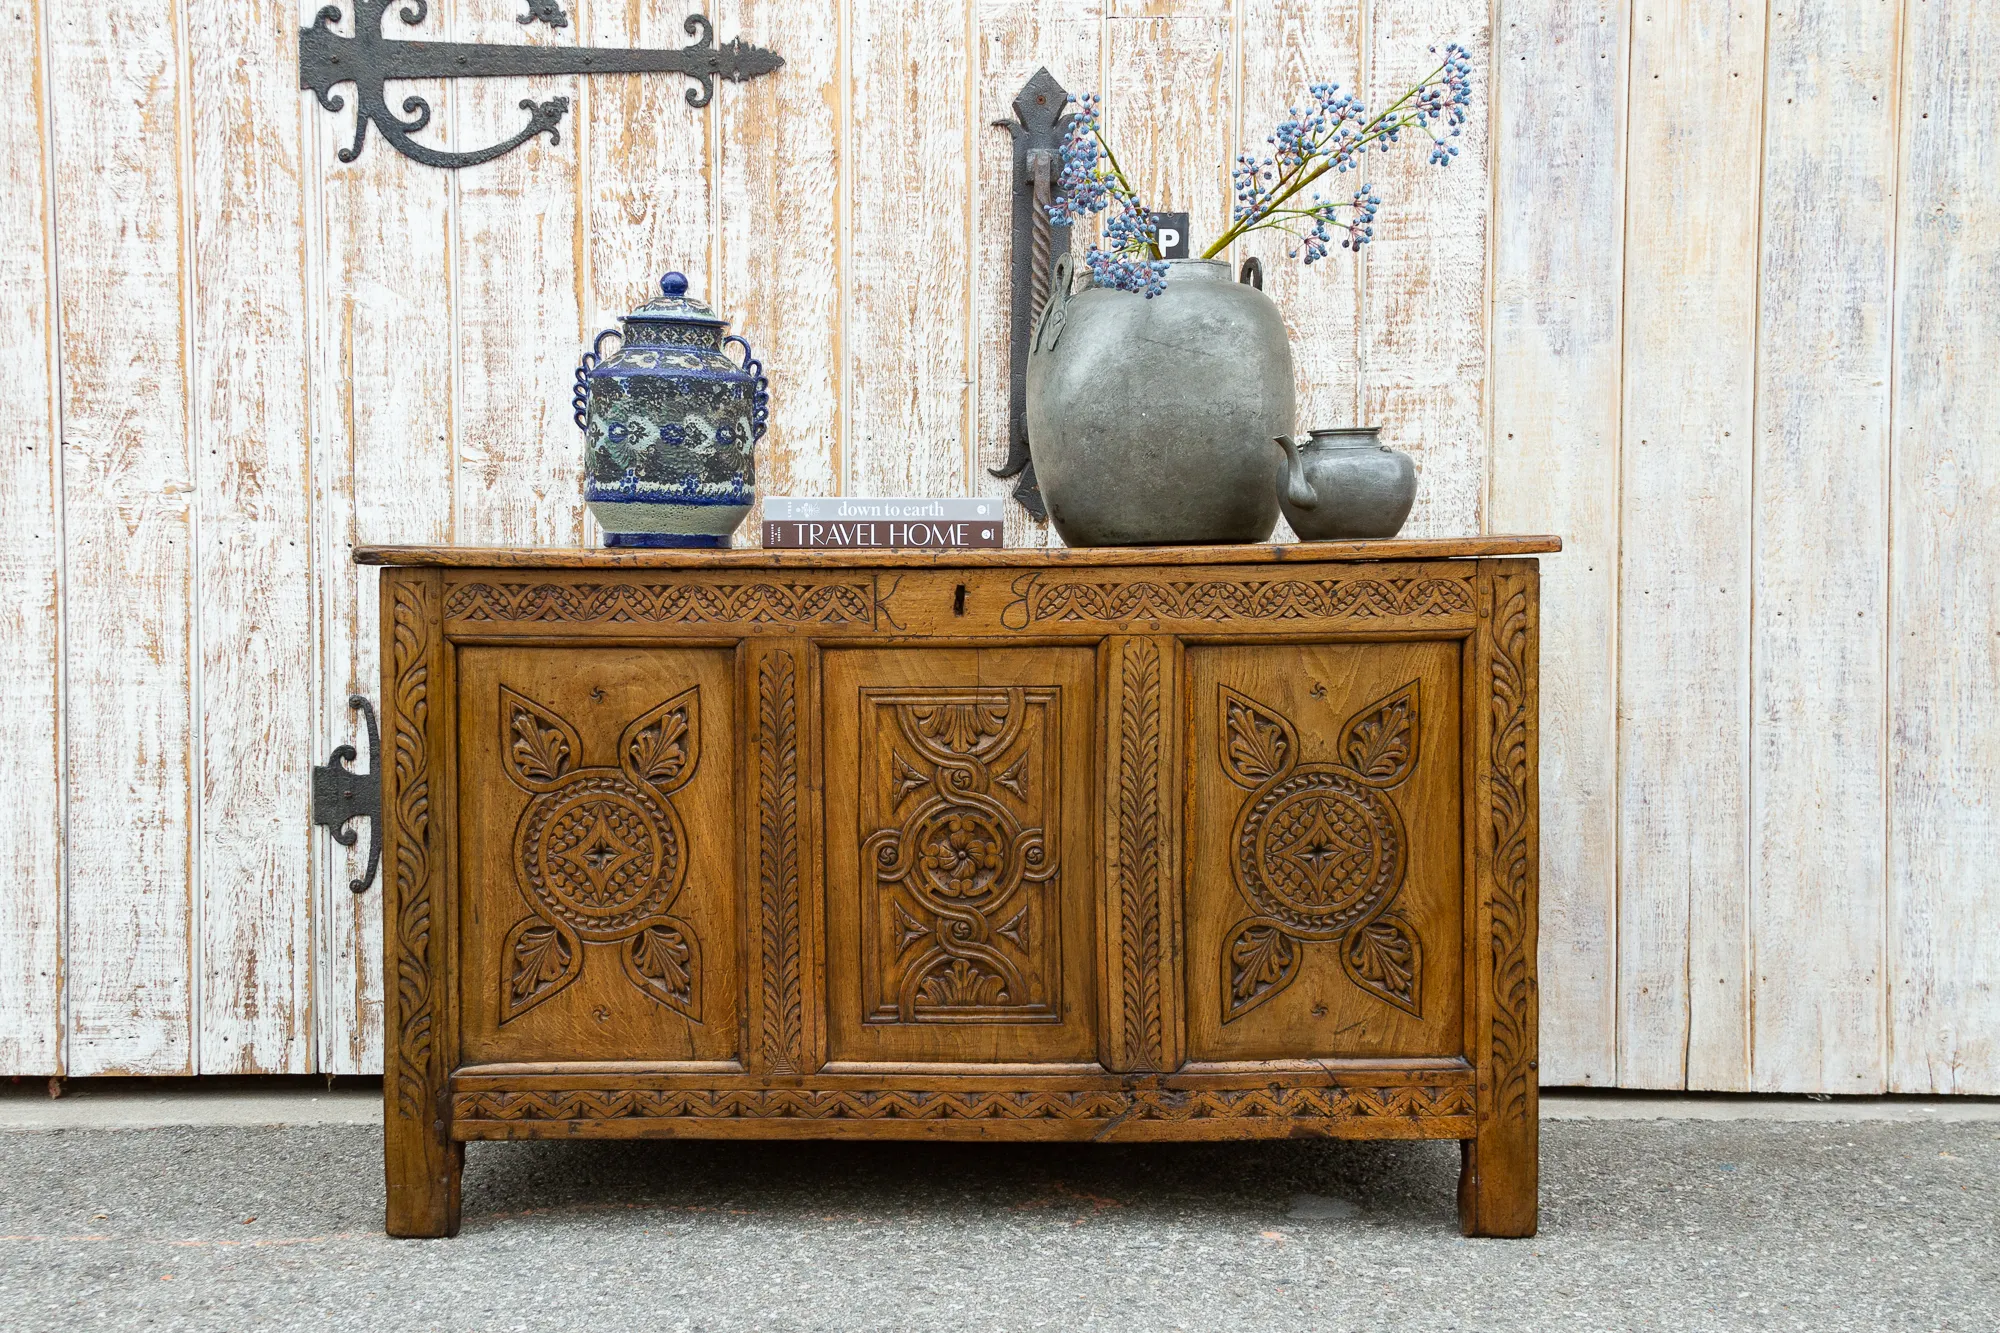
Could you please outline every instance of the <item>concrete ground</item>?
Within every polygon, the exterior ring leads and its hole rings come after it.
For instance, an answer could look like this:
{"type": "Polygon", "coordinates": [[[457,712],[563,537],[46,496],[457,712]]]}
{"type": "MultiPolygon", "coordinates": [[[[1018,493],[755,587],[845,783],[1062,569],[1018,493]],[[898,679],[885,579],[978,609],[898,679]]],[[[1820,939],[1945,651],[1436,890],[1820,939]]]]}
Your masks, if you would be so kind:
{"type": "Polygon", "coordinates": [[[1543,1136],[1543,1234],[1531,1241],[1465,1241],[1454,1230],[1455,1145],[1310,1142],[1124,1147],[673,1143],[471,1144],[460,1238],[393,1242],[381,1234],[380,1143],[371,1093],[195,1095],[0,1101],[0,1328],[610,1330],[983,1329],[1556,1330],[2000,1330],[2000,1107],[1990,1103],[1840,1103],[1551,1098],[1543,1136]]]}

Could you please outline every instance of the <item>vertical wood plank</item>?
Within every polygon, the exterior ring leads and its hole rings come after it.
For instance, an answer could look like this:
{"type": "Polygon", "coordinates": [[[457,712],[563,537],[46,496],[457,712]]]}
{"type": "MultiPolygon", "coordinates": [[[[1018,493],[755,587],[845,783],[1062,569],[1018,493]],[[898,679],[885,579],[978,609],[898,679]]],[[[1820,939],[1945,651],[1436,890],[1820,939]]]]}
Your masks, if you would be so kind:
{"type": "Polygon", "coordinates": [[[306,409],[301,133],[296,85],[297,25],[291,4],[266,2],[259,11],[189,7],[189,72],[199,95],[191,99],[194,421],[196,500],[201,516],[197,572],[201,682],[201,975],[198,1066],[201,1073],[302,1073],[310,1070],[311,897],[308,765],[314,739],[310,642],[309,446],[306,409]]]}
{"type": "Polygon", "coordinates": [[[1749,1085],[1746,855],[1748,826],[1751,445],[1757,276],[1758,148],[1764,54],[1764,10],[1724,0],[1639,0],[1634,12],[1628,150],[1624,393],[1621,472],[1620,735],[1620,1084],[1741,1090],[1749,1085]]]}
{"type": "Polygon", "coordinates": [[[53,7],[50,19],[56,223],[60,289],[67,587],[66,704],[70,931],[67,972],[70,1074],[185,1074],[194,1070],[193,949],[195,682],[191,579],[194,524],[183,288],[182,87],[186,66],[174,15],[155,4],[115,3],[53,7]]]}
{"type": "Polygon", "coordinates": [[[55,288],[50,229],[49,107],[43,17],[32,3],[0,9],[0,84],[16,91],[0,108],[0,146],[9,185],[0,195],[0,312],[0,454],[5,460],[6,484],[0,487],[0,788],[8,792],[12,810],[0,826],[0,871],[10,888],[0,895],[0,1074],[53,1075],[63,1072],[61,1000],[63,893],[59,666],[63,553],[53,340],[55,288]]]}
{"type": "MultiPolygon", "coordinates": [[[[756,348],[774,382],[769,429],[756,449],[759,494],[837,495],[843,468],[841,292],[838,233],[843,211],[840,193],[840,12],[838,0],[729,0],[719,5],[721,32],[781,53],[786,62],[781,74],[720,88],[719,307],[756,348]]],[[[755,545],[762,509],[752,512],[736,540],[755,545]]]]}
{"type": "Polygon", "coordinates": [[[1428,165],[1428,147],[1407,137],[1359,174],[1383,200],[1374,239],[1365,249],[1361,398],[1367,423],[1384,427],[1384,440],[1416,458],[1420,487],[1404,533],[1414,536],[1466,535],[1482,532],[1485,471],[1486,273],[1489,202],[1490,30],[1488,0],[1369,0],[1365,97],[1378,111],[1440,63],[1444,46],[1453,40],[1466,48],[1472,61],[1475,99],[1449,169],[1428,165]]]}
{"type": "Polygon", "coordinates": [[[1191,253],[1197,253],[1225,229],[1229,215],[1230,173],[1235,147],[1233,26],[1228,5],[1176,6],[1172,17],[1113,16],[1105,25],[1110,78],[1104,93],[1104,130],[1140,199],[1155,210],[1189,212],[1191,253]]]}
{"type": "Polygon", "coordinates": [[[845,142],[853,191],[846,218],[849,254],[846,282],[846,494],[962,494],[975,453],[970,440],[974,366],[970,347],[971,279],[970,77],[969,6],[962,4],[905,5],[892,0],[848,0],[849,75],[845,142]]]}
{"type": "Polygon", "coordinates": [[[1898,244],[1890,616],[1890,1088],[1897,1092],[2000,1094],[2000,782],[2000,407],[1992,366],[2000,355],[2000,158],[1991,133],[2000,80],[1991,56],[2000,35],[2000,11],[1980,0],[1914,0],[1906,7],[1909,79],[1904,90],[1898,244]]]}
{"type": "Polygon", "coordinates": [[[1773,8],[1768,37],[1755,471],[1750,828],[1752,1084],[1757,1090],[1868,1093],[1885,1087],[1884,909],[1885,901],[1887,463],[1895,213],[1890,207],[1829,207],[1833,200],[1887,200],[1896,194],[1899,6],[1877,0],[1815,0],[1773,8]]]}
{"type": "MultiPolygon", "coordinates": [[[[582,444],[571,418],[573,375],[582,335],[579,120],[577,79],[551,77],[457,80],[445,95],[454,133],[462,146],[479,147],[515,134],[527,114],[517,105],[525,98],[570,97],[559,144],[543,136],[494,160],[454,171],[453,260],[458,368],[456,540],[469,544],[575,545],[582,535],[582,444]]],[[[456,5],[452,28],[456,41],[575,46],[583,20],[556,29],[542,23],[520,24],[510,8],[456,5]]],[[[625,95],[614,80],[607,98],[625,95]]],[[[659,97],[658,87],[637,95],[659,97]]]]}
{"type": "Polygon", "coordinates": [[[1542,872],[1540,958],[1543,1084],[1608,1086],[1617,1083],[1617,825],[1616,712],[1619,449],[1628,6],[1620,0],[1535,0],[1508,6],[1495,38],[1491,95],[1495,103],[1492,453],[1489,470],[1490,524],[1495,532],[1559,532],[1563,555],[1542,562],[1543,626],[1541,699],[1542,872]]]}
{"type": "MultiPolygon", "coordinates": [[[[1339,248],[1309,267],[1287,254],[1297,243],[1282,232],[1257,232],[1234,248],[1234,263],[1251,254],[1260,258],[1265,272],[1265,290],[1284,314],[1295,364],[1299,430],[1358,423],[1361,257],[1339,248]]],[[[1273,151],[1267,137],[1293,107],[1306,108],[1311,84],[1330,81],[1353,93],[1362,72],[1362,0],[1246,0],[1241,12],[1240,101],[1237,119],[1238,152],[1262,158],[1273,151]]]]}
{"type": "MultiPolygon", "coordinates": [[[[590,117],[583,174],[588,285],[581,331],[587,340],[637,306],[660,294],[660,279],[670,270],[687,275],[691,294],[711,303],[725,319],[734,314],[720,302],[712,260],[714,236],[710,142],[715,103],[734,101],[736,86],[720,82],[710,108],[692,108],[683,99],[693,85],[682,79],[652,75],[612,75],[577,81],[590,117]]],[[[683,28],[684,14],[628,0],[626,4],[598,3],[588,7],[585,41],[599,47],[675,47],[691,40],[683,28]]],[[[580,488],[583,462],[582,438],[565,410],[551,428],[550,445],[563,446],[572,479],[580,488]]]]}
{"type": "MultiPolygon", "coordinates": [[[[377,572],[352,566],[351,549],[361,542],[454,540],[453,357],[450,202],[452,173],[421,166],[392,151],[374,134],[355,163],[340,163],[335,153],[352,141],[352,117],[318,110],[309,93],[298,93],[314,135],[316,330],[313,374],[315,563],[318,570],[321,689],[317,759],[341,743],[366,744],[360,721],[346,706],[352,693],[381,703],[377,572]]],[[[320,914],[316,1000],[323,1070],[346,1074],[382,1072],[382,887],[356,897],[347,885],[363,868],[362,851],[333,848],[322,838],[314,859],[320,914]]],[[[403,94],[425,97],[435,111],[446,106],[444,82],[412,83],[403,94]]],[[[448,115],[438,112],[428,141],[452,147],[448,115]]],[[[407,37],[444,36],[443,17],[434,13],[407,37]]],[[[390,9],[389,28],[403,26],[390,9]]]]}
{"type": "MultiPolygon", "coordinates": [[[[995,123],[1013,120],[1012,101],[1038,68],[1046,67],[1073,94],[1097,91],[1101,54],[1102,0],[1067,0],[1058,6],[1029,0],[971,0],[976,15],[978,68],[973,124],[977,147],[977,235],[974,262],[978,399],[977,420],[978,454],[970,491],[982,495],[1010,498],[1017,479],[994,478],[989,470],[1002,465],[1008,454],[1009,357],[1012,322],[1010,268],[1013,196],[1013,147],[1010,133],[995,123]]],[[[1006,538],[1008,546],[1049,546],[1062,544],[1051,523],[1035,521],[1011,499],[1006,505],[1006,538]]],[[[1083,228],[1073,234],[1072,249],[1081,255],[1083,228]]]]}

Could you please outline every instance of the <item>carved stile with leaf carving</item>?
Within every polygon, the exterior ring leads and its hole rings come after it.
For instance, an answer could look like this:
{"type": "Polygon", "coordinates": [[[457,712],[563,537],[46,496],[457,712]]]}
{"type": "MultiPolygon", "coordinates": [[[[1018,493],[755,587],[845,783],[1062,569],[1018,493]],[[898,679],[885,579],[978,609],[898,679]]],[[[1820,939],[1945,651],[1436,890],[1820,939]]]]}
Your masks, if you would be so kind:
{"type": "Polygon", "coordinates": [[[1206,552],[1162,570],[1143,552],[780,555],[367,551],[383,580],[390,1072],[385,1082],[390,1231],[417,1236],[455,1232],[463,1141],[480,1138],[664,1135],[1157,1139],[1329,1136],[1459,1139],[1465,1149],[1460,1222],[1475,1235],[1534,1231],[1535,567],[1493,555],[1554,548],[1517,539],[1395,544],[1397,559],[1370,559],[1361,545],[1206,552]]]}

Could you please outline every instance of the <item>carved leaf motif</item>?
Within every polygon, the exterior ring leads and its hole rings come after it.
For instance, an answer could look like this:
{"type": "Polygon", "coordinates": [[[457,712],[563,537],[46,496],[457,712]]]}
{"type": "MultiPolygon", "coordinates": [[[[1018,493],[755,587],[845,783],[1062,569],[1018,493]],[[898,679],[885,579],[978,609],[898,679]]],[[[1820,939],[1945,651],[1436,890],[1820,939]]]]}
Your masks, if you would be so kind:
{"type": "Polygon", "coordinates": [[[927,706],[914,706],[912,710],[918,733],[951,754],[958,755],[973,754],[989,738],[1000,734],[1005,728],[1009,710],[1007,702],[981,702],[972,703],[949,703],[927,706]]]}
{"type": "Polygon", "coordinates": [[[670,918],[650,925],[624,943],[623,962],[628,976],[643,994],[699,1023],[700,1019],[699,958],[692,935],[682,923],[670,918]]]}
{"type": "Polygon", "coordinates": [[[1224,1023],[1231,1022],[1285,988],[1296,978],[1303,950],[1283,930],[1279,924],[1264,918],[1250,918],[1237,925],[1225,955],[1226,982],[1224,1023]]]}
{"type": "Polygon", "coordinates": [[[529,776],[546,781],[559,777],[568,769],[572,757],[570,746],[559,731],[553,728],[543,729],[528,711],[518,708],[513,717],[514,744],[513,749],[517,765],[529,776]]]}
{"type": "Polygon", "coordinates": [[[1347,721],[1343,729],[1340,752],[1344,763],[1372,786],[1392,786],[1404,780],[1415,766],[1418,748],[1419,682],[1413,680],[1389,695],[1368,704],[1347,721]]]}
{"type": "Polygon", "coordinates": [[[1225,685],[1221,692],[1225,766],[1231,777],[1241,785],[1253,788],[1290,770],[1297,755],[1296,737],[1290,724],[1281,716],[1225,685]]]}
{"type": "Polygon", "coordinates": [[[640,716],[625,728],[620,740],[621,763],[630,775],[667,795],[681,787],[692,777],[699,759],[699,693],[697,688],[685,691],[640,716]]]}
{"type": "Polygon", "coordinates": [[[1421,1017],[1420,988],[1421,947],[1409,923],[1395,913],[1387,913],[1351,932],[1343,944],[1341,957],[1346,974],[1360,988],[1415,1016],[1421,1017]]]}
{"type": "Polygon", "coordinates": [[[954,959],[948,966],[932,973],[923,980],[917,992],[917,1002],[920,1006],[942,1008],[968,1008],[992,1006],[1008,1003],[1005,978],[984,971],[965,959],[954,959]]]}
{"type": "Polygon", "coordinates": [[[503,950],[510,971],[501,998],[501,1023],[511,1021],[564,988],[580,976],[582,960],[578,939],[568,930],[535,915],[522,919],[509,932],[503,950]]]}
{"type": "Polygon", "coordinates": [[[633,740],[630,755],[633,767],[650,782],[660,785],[670,782],[685,768],[687,757],[686,739],[688,728],[685,710],[676,710],[639,732],[633,740]]]}

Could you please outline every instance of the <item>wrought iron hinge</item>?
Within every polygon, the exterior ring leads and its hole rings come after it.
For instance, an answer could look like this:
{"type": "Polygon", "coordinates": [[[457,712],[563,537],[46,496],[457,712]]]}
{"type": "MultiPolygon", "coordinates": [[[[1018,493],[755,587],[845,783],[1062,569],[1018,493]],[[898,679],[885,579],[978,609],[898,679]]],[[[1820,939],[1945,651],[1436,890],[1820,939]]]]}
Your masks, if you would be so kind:
{"type": "Polygon", "coordinates": [[[326,827],[340,846],[354,847],[359,835],[347,825],[354,819],[369,819],[370,835],[366,867],[361,877],[350,880],[350,889],[357,894],[365,892],[377,875],[381,849],[381,792],[379,726],[375,711],[366,697],[355,695],[349,698],[349,707],[363,714],[368,736],[368,772],[356,773],[345,766],[358,757],[354,746],[342,744],[334,749],[327,764],[313,767],[312,823],[326,827]]]}
{"type": "Polygon", "coordinates": [[[1008,458],[1001,468],[989,470],[995,478],[1018,478],[1013,495],[1038,522],[1046,519],[1046,509],[1035,477],[1026,425],[1025,390],[1030,335],[1049,296],[1055,258],[1070,251],[1070,227],[1053,223],[1047,211],[1057,192],[1060,144],[1068,128],[1068,93],[1045,67],[1031,77],[1013,103],[1014,118],[993,123],[1011,133],[1014,151],[1012,230],[1008,458]]]}
{"type": "MultiPolygon", "coordinates": [[[[331,91],[340,84],[352,85],[356,103],[355,139],[336,154],[342,163],[356,161],[371,123],[393,148],[421,164],[450,169],[491,161],[541,133],[559,143],[559,124],[571,105],[567,95],[540,102],[523,98],[519,108],[530,113],[527,126],[506,140],[472,151],[446,150],[413,139],[431,121],[432,109],[423,96],[404,96],[401,117],[389,108],[386,83],[415,80],[569,74],[678,73],[696,81],[685,97],[690,107],[708,106],[717,79],[739,82],[777,70],[784,62],[776,53],[734,39],[717,46],[711,22],[701,13],[688,14],[682,28],[697,40],[681,49],[626,49],[547,45],[504,45],[387,38],[382,26],[392,4],[404,25],[420,25],[427,17],[429,0],[354,0],[354,36],[341,35],[331,26],[343,19],[340,6],[329,4],[317,10],[312,26],[299,31],[299,88],[312,91],[325,110],[340,111],[346,96],[331,91]]],[[[554,0],[528,0],[529,13],[518,20],[567,27],[567,15],[554,0]]]]}

